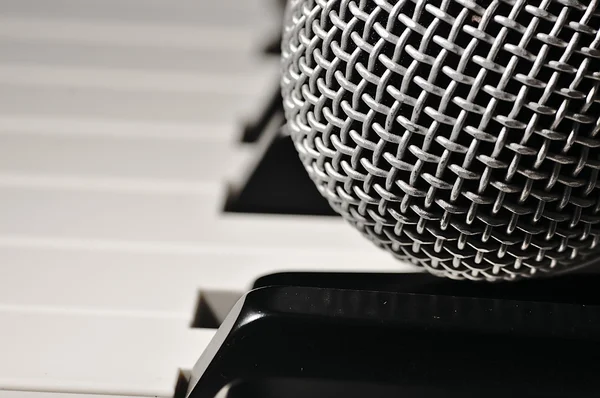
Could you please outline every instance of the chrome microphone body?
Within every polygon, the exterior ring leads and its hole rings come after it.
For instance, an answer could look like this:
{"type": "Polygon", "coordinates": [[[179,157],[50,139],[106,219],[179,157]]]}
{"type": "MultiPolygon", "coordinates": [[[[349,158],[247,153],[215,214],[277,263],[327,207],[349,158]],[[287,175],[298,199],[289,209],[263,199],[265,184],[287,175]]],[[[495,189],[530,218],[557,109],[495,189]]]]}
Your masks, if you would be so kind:
{"type": "Polygon", "coordinates": [[[600,191],[597,185],[600,166],[600,15],[597,0],[585,4],[575,0],[396,0],[288,0],[282,44],[282,93],[289,134],[310,177],[334,210],[378,246],[441,277],[487,281],[510,280],[571,271],[600,255],[600,191]]]}

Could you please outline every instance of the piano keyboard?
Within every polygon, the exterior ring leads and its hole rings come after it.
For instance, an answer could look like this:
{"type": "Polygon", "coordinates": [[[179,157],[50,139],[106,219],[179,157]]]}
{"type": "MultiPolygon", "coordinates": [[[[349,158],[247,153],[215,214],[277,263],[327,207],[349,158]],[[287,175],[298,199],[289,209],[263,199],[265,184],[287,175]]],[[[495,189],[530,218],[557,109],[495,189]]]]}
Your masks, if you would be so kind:
{"type": "Polygon", "coordinates": [[[168,397],[173,397],[180,370],[190,370],[215,333],[214,325],[196,324],[198,304],[203,300],[222,318],[234,300],[250,287],[254,279],[268,272],[303,270],[334,270],[401,271],[409,269],[374,247],[338,218],[230,213],[222,212],[228,184],[251,166],[259,144],[241,144],[240,137],[245,123],[258,113],[277,85],[278,57],[263,54],[262,49],[278,32],[280,16],[275,0],[87,0],[0,0],[0,398],[168,397]]]}

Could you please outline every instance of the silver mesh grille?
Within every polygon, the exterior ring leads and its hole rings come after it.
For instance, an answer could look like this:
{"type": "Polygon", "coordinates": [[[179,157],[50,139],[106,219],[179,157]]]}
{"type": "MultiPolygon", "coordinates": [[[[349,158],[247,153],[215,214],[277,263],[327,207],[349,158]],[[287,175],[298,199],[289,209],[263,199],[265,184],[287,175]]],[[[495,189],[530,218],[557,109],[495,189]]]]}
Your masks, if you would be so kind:
{"type": "Polygon", "coordinates": [[[288,129],[307,172],[332,207],[373,242],[403,260],[409,260],[435,274],[456,279],[509,280],[571,269],[599,252],[599,191],[598,187],[600,111],[600,17],[597,0],[585,4],[574,0],[398,0],[290,0],[286,11],[282,52],[282,89],[288,129]]]}

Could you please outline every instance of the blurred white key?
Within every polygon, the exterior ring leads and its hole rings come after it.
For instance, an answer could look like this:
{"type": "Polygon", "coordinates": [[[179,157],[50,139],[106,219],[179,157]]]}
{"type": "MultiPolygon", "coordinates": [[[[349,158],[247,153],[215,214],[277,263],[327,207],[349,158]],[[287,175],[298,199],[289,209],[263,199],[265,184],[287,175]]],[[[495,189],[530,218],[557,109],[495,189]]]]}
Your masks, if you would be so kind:
{"type": "Polygon", "coordinates": [[[91,1],[67,0],[1,0],[0,4],[4,15],[15,15],[32,16],[44,18],[64,18],[83,19],[91,21],[106,20],[171,23],[179,25],[184,24],[229,26],[240,26],[249,27],[276,21],[276,9],[273,0],[247,0],[243,1],[227,0],[212,1],[208,0],[179,0],[175,2],[167,0],[113,0],[91,1]]]}
{"type": "Polygon", "coordinates": [[[133,396],[119,396],[111,395],[113,396],[103,395],[95,395],[92,397],[88,394],[56,393],[43,392],[33,391],[16,391],[0,390],[0,398],[138,398],[133,396]]]}
{"type": "Polygon", "coordinates": [[[92,247],[70,248],[46,248],[34,245],[21,247],[0,245],[0,256],[3,265],[0,269],[0,307],[5,306],[45,309],[68,309],[89,313],[116,313],[138,315],[144,314],[168,318],[178,318],[191,322],[200,292],[213,292],[217,291],[234,292],[240,295],[249,290],[254,280],[268,273],[286,271],[405,272],[413,270],[409,266],[396,260],[390,255],[382,251],[325,253],[305,249],[278,251],[275,247],[271,250],[243,252],[235,249],[218,251],[208,248],[194,252],[161,252],[125,250],[109,250],[92,247]]]}
{"type": "Polygon", "coordinates": [[[107,138],[115,137],[134,138],[200,140],[208,142],[218,142],[234,144],[240,135],[240,124],[233,120],[212,123],[204,122],[176,122],[166,123],[132,120],[81,118],[75,116],[57,117],[45,117],[38,115],[10,115],[0,112],[0,133],[13,133],[21,135],[50,136],[102,137],[107,138]]]}
{"type": "MultiPolygon", "coordinates": [[[[172,186],[182,187],[187,184],[191,190],[201,184],[223,184],[229,176],[238,171],[243,158],[238,156],[233,143],[217,139],[212,140],[173,138],[167,136],[158,138],[142,137],[95,136],[58,134],[50,135],[23,134],[18,132],[4,131],[0,128],[0,175],[11,175],[34,180],[42,178],[76,178],[83,181],[91,179],[130,181],[134,184],[141,181],[162,183],[165,187],[172,186]]],[[[214,136],[232,133],[214,131],[214,136]]]]}
{"type": "Polygon", "coordinates": [[[98,241],[139,243],[147,246],[188,247],[208,246],[238,250],[300,248],[331,251],[346,250],[352,252],[376,249],[356,231],[344,223],[340,218],[266,215],[221,214],[223,203],[222,192],[199,193],[139,192],[96,190],[91,187],[58,188],[12,185],[0,184],[0,240],[26,241],[31,239],[49,242],[58,241],[98,241]]]}
{"type": "MultiPolygon", "coordinates": [[[[239,75],[214,72],[206,73],[199,71],[193,73],[185,72],[153,72],[135,69],[97,68],[83,68],[56,66],[16,64],[12,65],[0,63],[0,84],[30,87],[68,89],[72,88],[79,89],[102,89],[114,91],[139,91],[146,94],[157,95],[178,93],[187,94],[205,94],[204,99],[207,103],[214,100],[215,93],[226,98],[227,94],[232,98],[222,102],[221,106],[226,107],[237,98],[246,98],[260,94],[269,83],[275,80],[279,66],[277,62],[272,62],[243,72],[239,75]]],[[[12,91],[8,87],[2,95],[10,96],[12,91]]]]}
{"type": "Polygon", "coordinates": [[[20,117],[40,117],[60,118],[73,117],[78,119],[87,118],[170,123],[205,123],[209,124],[244,120],[247,115],[252,114],[252,110],[258,107],[266,93],[258,93],[254,95],[240,96],[218,92],[166,92],[102,88],[74,87],[25,86],[10,84],[0,84],[0,109],[2,113],[20,117]]]}
{"type": "Polygon", "coordinates": [[[72,313],[68,310],[44,311],[0,308],[0,323],[2,327],[0,371],[0,390],[11,390],[84,393],[132,396],[138,395],[172,397],[176,384],[179,369],[191,369],[214,334],[211,330],[188,328],[187,322],[164,318],[72,313]]]}
{"type": "Polygon", "coordinates": [[[215,48],[190,49],[173,46],[165,47],[157,47],[96,44],[98,45],[66,42],[54,42],[19,39],[8,39],[0,37],[0,65],[3,63],[11,65],[18,64],[44,66],[67,66],[131,70],[193,73],[197,75],[203,74],[226,75],[233,78],[244,77],[250,80],[263,74],[262,70],[279,61],[275,57],[264,57],[258,52],[251,54],[244,52],[215,48]]]}
{"type": "Polygon", "coordinates": [[[273,25],[267,22],[254,28],[225,26],[187,25],[182,26],[175,24],[170,25],[149,23],[145,22],[135,23],[110,19],[105,21],[99,21],[92,23],[83,19],[52,18],[22,16],[8,16],[0,13],[0,37],[6,39],[28,40],[42,42],[58,42],[132,47],[130,46],[159,47],[174,47],[200,50],[205,49],[219,49],[223,51],[237,51],[241,53],[253,54],[260,50],[274,31],[273,25]]]}

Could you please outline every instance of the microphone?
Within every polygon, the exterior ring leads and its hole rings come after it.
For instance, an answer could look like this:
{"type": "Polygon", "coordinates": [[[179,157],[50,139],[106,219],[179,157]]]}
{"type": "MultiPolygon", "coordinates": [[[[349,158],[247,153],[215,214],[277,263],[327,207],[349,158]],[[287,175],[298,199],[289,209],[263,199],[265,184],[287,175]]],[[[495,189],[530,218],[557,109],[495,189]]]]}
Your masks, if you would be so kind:
{"type": "Polygon", "coordinates": [[[284,20],[281,87],[287,131],[311,180],[336,212],[376,245],[402,260],[411,262],[437,276],[461,280],[506,281],[570,272],[594,261],[600,252],[598,171],[600,167],[600,95],[600,15],[597,0],[585,4],[577,0],[288,0],[284,20]]]}

